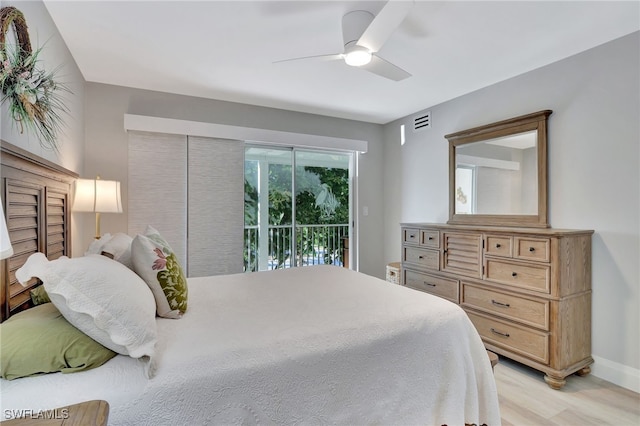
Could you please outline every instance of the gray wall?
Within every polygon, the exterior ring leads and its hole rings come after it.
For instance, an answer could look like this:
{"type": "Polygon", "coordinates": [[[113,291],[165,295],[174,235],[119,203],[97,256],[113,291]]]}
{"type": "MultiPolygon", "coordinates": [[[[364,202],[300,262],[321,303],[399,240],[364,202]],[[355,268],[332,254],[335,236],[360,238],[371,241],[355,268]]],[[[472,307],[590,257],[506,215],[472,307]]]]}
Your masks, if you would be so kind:
{"type": "MultiPolygon", "coordinates": [[[[20,133],[20,129],[10,117],[7,102],[3,103],[1,109],[1,117],[0,134],[2,139],[79,174],[83,174],[84,158],[84,88],[85,81],[43,3],[39,1],[3,1],[2,6],[13,6],[22,12],[27,23],[32,49],[43,48],[39,56],[41,60],[38,67],[47,71],[58,69],[56,75],[58,81],[66,84],[72,93],[65,94],[65,103],[69,110],[69,115],[63,115],[65,123],[64,127],[58,136],[59,152],[53,150],[42,148],[36,136],[26,132],[20,133]]],[[[85,221],[92,223],[91,217],[86,218],[87,214],[75,214],[72,223],[72,248],[74,256],[84,253],[84,244],[78,230],[85,221]]]]}
{"type": "Polygon", "coordinates": [[[417,133],[408,130],[406,144],[400,147],[399,126],[404,123],[409,130],[411,116],[384,126],[385,262],[398,261],[400,254],[400,221],[444,222],[448,221],[448,143],[443,135],[543,109],[554,110],[549,120],[548,165],[549,191],[549,221],[553,228],[593,229],[593,296],[592,315],[594,374],[640,392],[640,210],[640,56],[640,33],[634,33],[577,55],[430,108],[432,115],[432,129],[417,133]]]}
{"type": "MultiPolygon", "coordinates": [[[[359,156],[359,198],[358,202],[360,253],[360,272],[384,278],[385,266],[383,261],[382,232],[383,228],[382,165],[383,159],[382,126],[374,124],[255,106],[93,83],[88,83],[85,88],[86,98],[85,112],[86,134],[85,173],[89,177],[99,174],[103,179],[121,180],[123,189],[123,201],[125,214],[102,214],[102,232],[127,232],[127,222],[127,135],[124,129],[124,114],[131,114],[196,121],[299,133],[365,140],[369,141],[369,151],[359,156]],[[363,206],[367,206],[369,214],[364,217],[361,212],[363,206]]],[[[87,223],[83,232],[85,244],[89,244],[93,230],[92,224],[87,223]]]]}

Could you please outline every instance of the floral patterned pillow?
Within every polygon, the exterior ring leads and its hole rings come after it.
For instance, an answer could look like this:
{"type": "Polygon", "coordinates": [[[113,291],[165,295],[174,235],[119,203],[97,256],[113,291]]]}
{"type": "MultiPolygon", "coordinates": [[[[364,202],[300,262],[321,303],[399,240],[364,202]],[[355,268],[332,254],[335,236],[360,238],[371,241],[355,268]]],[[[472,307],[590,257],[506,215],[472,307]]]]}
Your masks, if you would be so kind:
{"type": "Polygon", "coordinates": [[[178,262],[175,254],[164,238],[153,227],[148,226],[144,235],[138,235],[133,239],[131,250],[133,266],[135,271],[147,284],[153,292],[156,302],[156,312],[159,317],[179,319],[187,310],[188,292],[187,281],[182,268],[178,262]]]}

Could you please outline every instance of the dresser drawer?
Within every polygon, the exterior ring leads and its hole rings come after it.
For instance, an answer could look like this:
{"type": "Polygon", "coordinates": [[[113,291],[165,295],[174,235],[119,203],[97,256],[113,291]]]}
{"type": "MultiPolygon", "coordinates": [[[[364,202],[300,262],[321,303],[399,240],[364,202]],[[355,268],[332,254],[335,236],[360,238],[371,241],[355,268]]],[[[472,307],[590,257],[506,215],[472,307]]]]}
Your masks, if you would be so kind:
{"type": "Polygon", "coordinates": [[[420,230],[415,228],[404,228],[402,232],[403,238],[403,243],[409,244],[413,244],[418,245],[419,243],[420,230]]]}
{"type": "Polygon", "coordinates": [[[502,260],[486,259],[485,268],[485,277],[487,280],[505,284],[520,288],[536,291],[549,294],[550,292],[550,265],[540,265],[521,263],[502,260]]]}
{"type": "Polygon", "coordinates": [[[549,338],[547,333],[541,332],[512,324],[486,316],[468,312],[466,312],[484,341],[514,352],[545,364],[549,363],[549,338]]]}
{"type": "Polygon", "coordinates": [[[459,290],[458,281],[456,280],[439,277],[417,272],[410,270],[405,270],[405,286],[430,293],[447,299],[455,303],[459,303],[459,290]]]}
{"type": "Polygon", "coordinates": [[[540,238],[532,238],[516,237],[515,252],[514,257],[522,259],[541,261],[545,262],[549,262],[550,258],[550,239],[540,238]]]}
{"type": "Polygon", "coordinates": [[[439,252],[434,250],[425,249],[414,247],[403,247],[403,257],[402,261],[430,269],[435,270],[439,270],[439,252]]]}
{"type": "Polygon", "coordinates": [[[498,236],[494,236],[488,235],[485,239],[485,254],[489,255],[507,257],[512,257],[512,244],[513,240],[512,237],[498,236]]]}
{"type": "Polygon", "coordinates": [[[440,235],[439,231],[435,230],[421,230],[420,233],[421,238],[420,239],[420,244],[425,247],[434,248],[439,248],[440,244],[440,235]]]}
{"type": "Polygon", "coordinates": [[[474,286],[463,282],[462,285],[461,302],[462,306],[477,309],[506,319],[513,320],[549,331],[549,301],[538,301],[474,286]]]}

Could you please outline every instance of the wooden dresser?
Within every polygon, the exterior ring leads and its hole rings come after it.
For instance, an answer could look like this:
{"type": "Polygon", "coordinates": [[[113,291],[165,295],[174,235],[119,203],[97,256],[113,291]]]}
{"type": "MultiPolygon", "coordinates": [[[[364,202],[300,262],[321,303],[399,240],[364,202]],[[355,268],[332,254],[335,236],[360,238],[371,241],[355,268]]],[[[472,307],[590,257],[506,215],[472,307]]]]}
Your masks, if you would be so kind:
{"type": "Polygon", "coordinates": [[[567,230],[544,228],[517,228],[417,223],[404,223],[402,227],[402,285],[437,295],[462,306],[475,326],[488,349],[544,372],[547,385],[558,390],[566,383],[565,378],[574,373],[581,375],[588,374],[593,360],[591,356],[591,237],[593,230],[567,230]]]}

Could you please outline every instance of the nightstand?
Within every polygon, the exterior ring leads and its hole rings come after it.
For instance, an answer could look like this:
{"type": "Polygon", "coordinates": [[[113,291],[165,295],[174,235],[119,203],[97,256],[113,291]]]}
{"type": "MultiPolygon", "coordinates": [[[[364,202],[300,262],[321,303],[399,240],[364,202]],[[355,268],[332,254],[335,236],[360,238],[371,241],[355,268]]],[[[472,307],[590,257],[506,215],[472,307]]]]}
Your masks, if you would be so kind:
{"type": "Polygon", "coordinates": [[[401,267],[401,262],[391,262],[386,267],[386,281],[390,282],[394,284],[401,284],[401,277],[400,273],[401,267]]]}
{"type": "Polygon", "coordinates": [[[106,426],[109,412],[109,406],[108,402],[101,400],[92,400],[81,403],[45,411],[25,411],[22,417],[2,422],[2,426],[106,426]]]}

